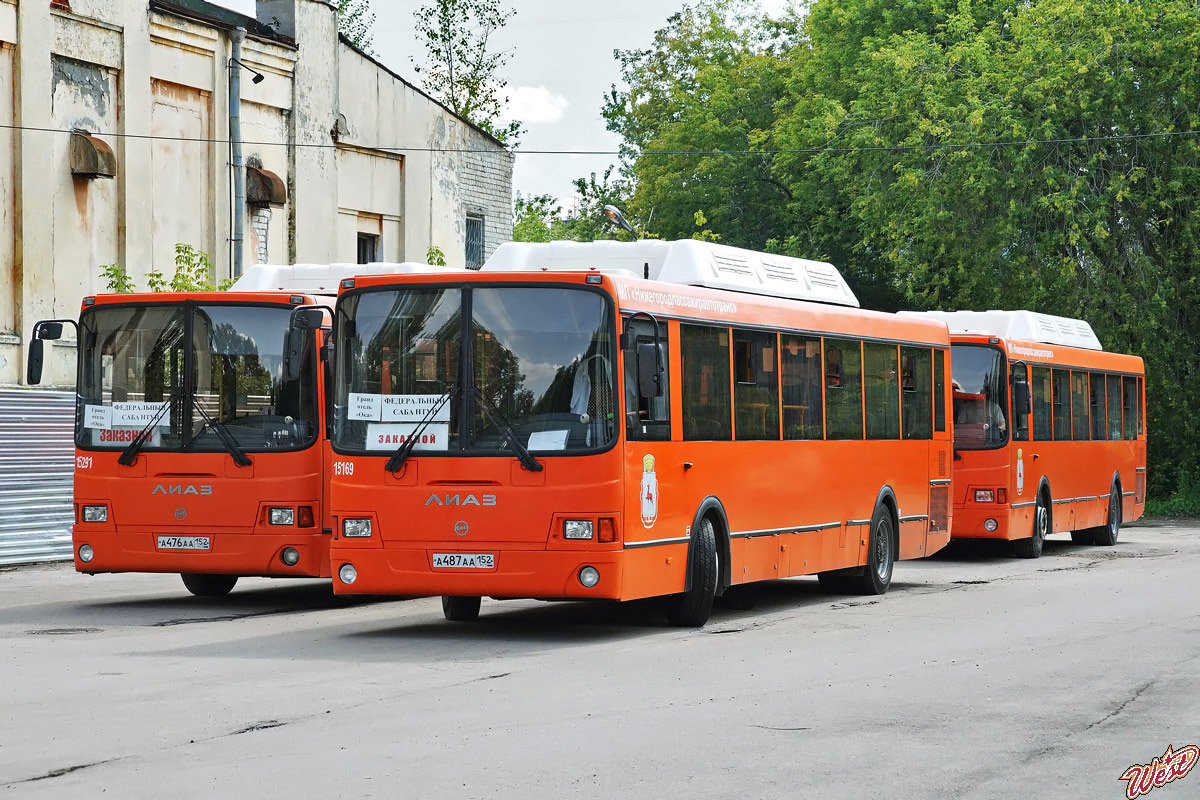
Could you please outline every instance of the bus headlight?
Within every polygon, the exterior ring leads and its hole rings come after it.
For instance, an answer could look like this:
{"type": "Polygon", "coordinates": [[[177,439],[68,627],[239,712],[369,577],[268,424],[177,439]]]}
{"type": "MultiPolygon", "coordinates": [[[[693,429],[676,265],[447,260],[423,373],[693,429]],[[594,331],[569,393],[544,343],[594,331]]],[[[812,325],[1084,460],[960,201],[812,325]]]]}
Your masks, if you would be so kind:
{"type": "Polygon", "coordinates": [[[589,540],[593,539],[593,523],[589,520],[566,520],[564,523],[563,535],[564,539],[573,540],[589,540]]]}
{"type": "Polygon", "coordinates": [[[271,508],[269,511],[269,521],[271,525],[290,526],[294,524],[295,518],[295,511],[291,508],[271,508]]]}
{"type": "Polygon", "coordinates": [[[80,560],[85,563],[88,563],[92,561],[94,557],[94,551],[91,545],[84,544],[80,546],[78,553],[80,560]]]}
{"type": "Polygon", "coordinates": [[[343,536],[346,538],[367,538],[372,536],[372,527],[370,518],[343,519],[343,536]]]}
{"type": "Polygon", "coordinates": [[[580,570],[578,577],[582,585],[586,588],[593,588],[598,584],[600,577],[598,570],[591,566],[586,566],[580,570]]]}
{"type": "Polygon", "coordinates": [[[990,503],[994,502],[994,491],[989,489],[987,490],[975,490],[974,497],[976,503],[990,503]]]}
{"type": "Polygon", "coordinates": [[[356,568],[351,564],[343,564],[339,569],[338,574],[339,580],[346,585],[351,585],[356,581],[357,575],[356,568]]]}
{"type": "Polygon", "coordinates": [[[107,506],[103,505],[85,505],[82,509],[82,521],[89,523],[102,523],[107,522],[107,506]]]}

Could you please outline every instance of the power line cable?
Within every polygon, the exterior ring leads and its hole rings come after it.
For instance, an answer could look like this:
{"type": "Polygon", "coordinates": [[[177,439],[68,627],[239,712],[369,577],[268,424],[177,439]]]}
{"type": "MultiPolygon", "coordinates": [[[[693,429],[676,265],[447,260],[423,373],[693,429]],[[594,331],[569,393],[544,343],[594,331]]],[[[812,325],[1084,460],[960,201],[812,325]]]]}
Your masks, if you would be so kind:
{"type": "MultiPolygon", "coordinates": [[[[876,146],[793,148],[753,150],[557,150],[548,149],[530,150],[517,149],[510,151],[515,155],[588,156],[717,156],[881,152],[898,152],[1017,147],[1052,144],[1080,144],[1092,142],[1127,141],[1200,135],[1200,129],[1114,135],[960,143],[936,143],[913,145],[880,145],[876,146]]],[[[406,152],[462,154],[487,152],[477,148],[451,148],[443,147],[322,143],[293,143],[242,140],[243,146],[266,147],[293,147],[307,149],[336,149],[340,147],[402,153],[406,152]]],[[[87,131],[30,126],[0,125],[0,129],[29,132],[62,133],[86,133],[91,136],[156,141],[170,141],[200,144],[228,144],[230,139],[87,131]]]]}

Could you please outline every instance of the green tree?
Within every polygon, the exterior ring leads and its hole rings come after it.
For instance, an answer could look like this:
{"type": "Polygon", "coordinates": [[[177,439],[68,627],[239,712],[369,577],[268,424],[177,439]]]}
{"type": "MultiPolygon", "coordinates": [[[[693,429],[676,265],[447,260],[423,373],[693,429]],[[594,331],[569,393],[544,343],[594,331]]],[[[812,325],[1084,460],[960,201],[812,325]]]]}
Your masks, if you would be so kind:
{"type": "Polygon", "coordinates": [[[431,0],[414,12],[417,34],[424,47],[426,57],[424,63],[411,56],[414,71],[423,76],[423,87],[456,114],[478,126],[508,145],[515,147],[523,129],[519,121],[503,122],[502,117],[509,97],[505,94],[507,84],[501,74],[511,55],[511,51],[497,51],[492,48],[492,36],[516,16],[516,10],[502,8],[498,0],[431,0]]]}
{"type": "Polygon", "coordinates": [[[374,37],[371,31],[375,26],[375,13],[371,9],[371,0],[337,0],[338,10],[338,33],[350,40],[352,44],[360,50],[373,56],[377,54],[371,45],[374,37]]]}
{"type": "MultiPolygon", "coordinates": [[[[183,243],[177,243],[174,270],[170,278],[166,277],[161,269],[154,269],[146,272],[147,292],[175,292],[226,291],[234,284],[234,279],[213,280],[214,268],[209,254],[183,243]]],[[[137,291],[135,283],[129,276],[125,267],[117,264],[100,266],[108,291],[118,293],[131,293],[137,291]]]]}
{"type": "Polygon", "coordinates": [[[545,242],[571,238],[568,224],[562,217],[562,207],[553,196],[546,194],[525,198],[518,192],[514,202],[513,242],[545,242]]]}

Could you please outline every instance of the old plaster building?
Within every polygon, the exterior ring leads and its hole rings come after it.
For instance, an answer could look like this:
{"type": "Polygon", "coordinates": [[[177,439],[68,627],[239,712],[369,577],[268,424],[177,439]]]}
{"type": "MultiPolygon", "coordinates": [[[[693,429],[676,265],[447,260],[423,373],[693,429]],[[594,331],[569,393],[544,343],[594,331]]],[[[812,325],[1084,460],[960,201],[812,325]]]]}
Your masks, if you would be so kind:
{"type": "MultiPolygon", "coordinates": [[[[0,564],[9,527],[42,528],[43,501],[51,485],[37,482],[42,470],[66,487],[66,530],[70,523],[71,396],[21,390],[28,337],[38,319],[77,318],[82,297],[107,290],[102,265],[121,264],[141,289],[148,270],[173,271],[176,244],[184,243],[212,255],[217,279],[236,276],[239,264],[312,262],[425,261],[429,246],[441,248],[450,264],[477,265],[511,234],[512,154],[498,143],[338,36],[336,5],[328,0],[257,0],[255,19],[200,0],[0,0],[0,564]],[[246,170],[244,204],[235,203],[234,145],[238,137],[246,170]]],[[[48,347],[44,387],[74,390],[74,341],[62,340],[48,347]]]]}

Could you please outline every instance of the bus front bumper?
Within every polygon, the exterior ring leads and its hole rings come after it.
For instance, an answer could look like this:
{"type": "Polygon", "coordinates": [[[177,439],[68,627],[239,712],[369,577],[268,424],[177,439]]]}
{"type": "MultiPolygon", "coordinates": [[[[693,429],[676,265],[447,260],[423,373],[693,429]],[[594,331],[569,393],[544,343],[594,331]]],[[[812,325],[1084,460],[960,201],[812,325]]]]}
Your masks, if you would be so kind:
{"type": "Polygon", "coordinates": [[[1032,507],[1015,509],[1008,505],[994,504],[972,504],[965,506],[956,506],[953,512],[951,539],[978,538],[1009,540],[1030,536],[1032,529],[1032,507]],[[989,530],[993,522],[995,529],[989,530]],[[1028,524],[1021,524],[1027,518],[1028,524]]]}
{"type": "Polygon", "coordinates": [[[499,598],[536,598],[549,599],[574,598],[622,599],[623,550],[595,551],[571,550],[565,551],[504,549],[481,544],[469,553],[491,555],[494,560],[493,568],[434,568],[434,555],[461,552],[461,548],[392,548],[370,549],[338,546],[336,541],[329,554],[335,594],[382,594],[416,596],[483,596],[499,598]],[[592,588],[584,585],[581,575],[588,566],[598,573],[598,580],[592,588]],[[346,582],[346,566],[353,568],[353,583],[346,582]]]}
{"type": "Polygon", "coordinates": [[[77,524],[73,533],[73,554],[76,571],[86,573],[131,572],[226,574],[244,576],[285,577],[326,577],[330,576],[328,552],[329,537],[315,529],[316,533],[248,534],[222,532],[208,533],[171,531],[127,533],[85,531],[77,524]],[[298,558],[292,566],[284,562],[284,550],[294,550],[298,558]],[[80,555],[85,546],[90,548],[91,559],[85,562],[80,555]],[[172,549],[171,544],[189,546],[182,549],[172,549]],[[208,549],[198,548],[207,538],[208,549]]]}

